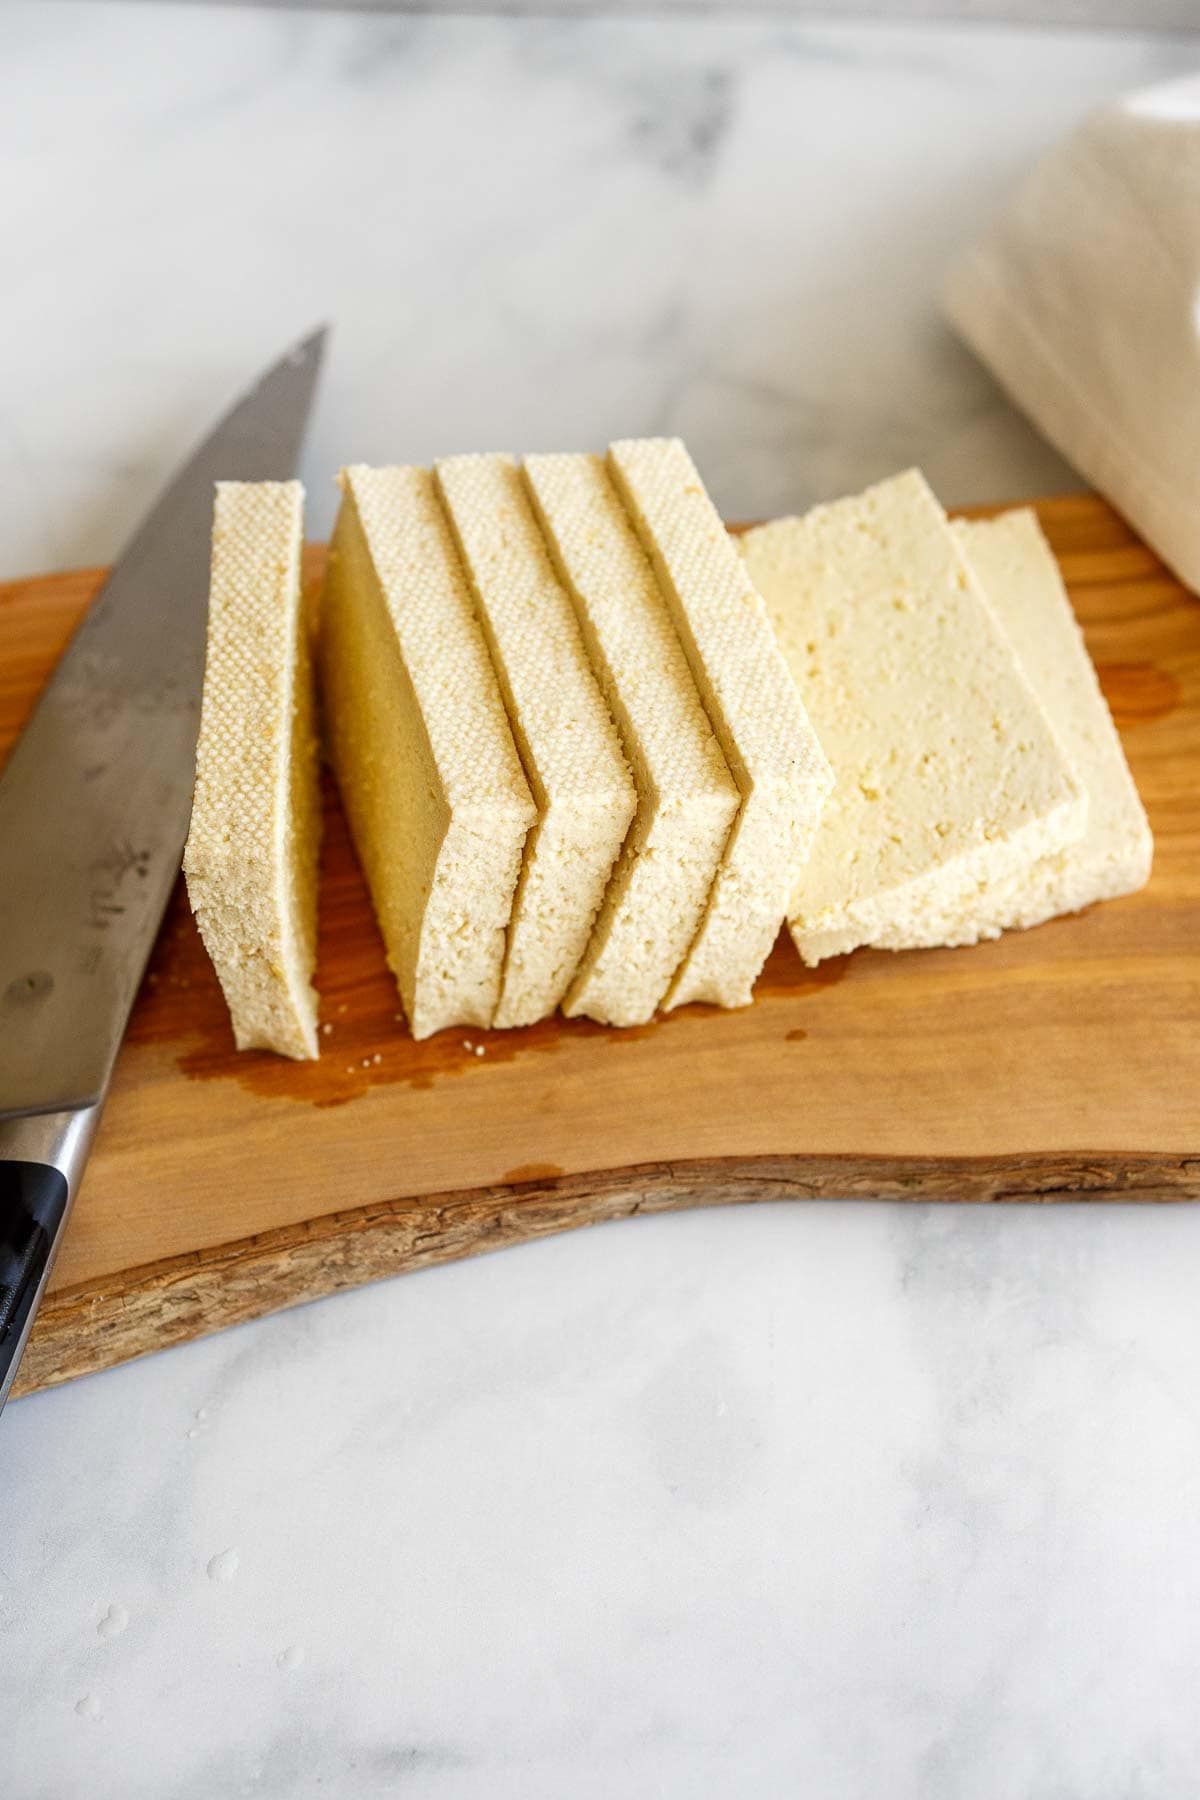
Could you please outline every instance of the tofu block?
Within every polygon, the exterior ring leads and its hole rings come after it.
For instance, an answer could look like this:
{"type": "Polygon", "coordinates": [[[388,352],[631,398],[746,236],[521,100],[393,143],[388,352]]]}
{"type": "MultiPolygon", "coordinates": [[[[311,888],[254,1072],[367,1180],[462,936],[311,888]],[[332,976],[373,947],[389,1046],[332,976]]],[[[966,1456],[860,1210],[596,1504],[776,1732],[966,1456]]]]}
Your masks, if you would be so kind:
{"type": "Polygon", "coordinates": [[[437,480],[468,574],[510,722],[537,809],[537,823],[528,840],[509,931],[501,992],[493,1023],[499,1028],[528,1024],[548,1015],[560,1005],[585,951],[613,867],[635,811],[636,794],[611,717],[591,669],[571,600],[559,581],[520,472],[512,458],[501,454],[453,457],[437,465],[437,480]]]}
{"type": "Polygon", "coordinates": [[[962,552],[960,542],[920,473],[912,470],[851,498],[749,532],[741,546],[835,770],[836,783],[808,863],[793,891],[789,923],[801,956],[810,965],[863,944],[897,946],[928,941],[928,923],[1027,873],[1036,862],[1082,837],[1088,797],[962,552]]]}
{"type": "Polygon", "coordinates": [[[637,789],[637,810],[582,961],[563,1003],[563,1012],[625,1027],[651,1019],[699,927],[740,797],[709,723],[653,570],[600,456],[563,454],[529,456],[524,469],[560,579],[573,600],[588,654],[618,728],[637,789]]]}
{"type": "Polygon", "coordinates": [[[317,872],[321,823],[311,654],[300,589],[304,488],[296,481],[216,484],[208,633],[193,807],[183,861],[189,900],[229,1007],[237,1049],[265,1048],[295,1059],[317,1058],[317,998],[312,985],[316,953],[317,872]]]}
{"type": "Polygon", "coordinates": [[[1055,916],[1140,889],[1149,879],[1153,850],[1150,828],[1055,559],[1032,509],[1022,508],[988,521],[955,521],[951,528],[1010,640],[1034,692],[1046,711],[1089,796],[1086,829],[1077,841],[999,882],[990,884],[954,910],[925,919],[920,943],[970,944],[1012,928],[1029,928],[1055,916]]]}
{"type": "Polygon", "coordinates": [[[320,659],[328,738],[341,793],[413,1037],[420,1039],[454,1025],[490,1026],[500,993],[506,937],[527,833],[536,816],[454,539],[429,470],[414,467],[368,468],[347,468],[321,603],[320,659]]]}
{"type": "Polygon", "coordinates": [[[750,1003],[754,983],[774,942],[832,782],[831,771],[769,623],[764,606],[683,444],[677,439],[620,440],[608,449],[609,469],[653,565],[707,714],[739,792],[740,802],[699,928],[665,996],[667,1010],[696,1000],[729,1007],[750,1003]]]}

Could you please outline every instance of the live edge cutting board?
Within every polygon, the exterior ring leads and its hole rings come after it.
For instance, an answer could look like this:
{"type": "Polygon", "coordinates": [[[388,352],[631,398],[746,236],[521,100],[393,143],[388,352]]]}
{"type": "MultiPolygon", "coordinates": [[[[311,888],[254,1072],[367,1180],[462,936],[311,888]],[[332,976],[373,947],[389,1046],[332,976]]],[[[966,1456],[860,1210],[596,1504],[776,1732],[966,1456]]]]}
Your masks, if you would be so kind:
{"type": "MultiPolygon", "coordinates": [[[[418,1046],[409,1039],[333,791],[327,792],[320,928],[321,1062],[307,1066],[233,1049],[226,1012],[179,888],[140,996],[81,1194],[17,1383],[24,1392],[345,1286],[594,1221],[672,1207],[787,1196],[1166,1199],[1200,1197],[1200,605],[1100,500],[1083,495],[1040,505],[1151,817],[1156,840],[1155,876],[1144,894],[967,951],[859,954],[807,971],[781,936],[750,1008],[730,1014],[693,1006],[646,1027],[622,1032],[559,1019],[513,1033],[446,1032],[418,1046]]],[[[0,586],[0,756],[4,755],[102,574],[94,570],[0,586]]]]}

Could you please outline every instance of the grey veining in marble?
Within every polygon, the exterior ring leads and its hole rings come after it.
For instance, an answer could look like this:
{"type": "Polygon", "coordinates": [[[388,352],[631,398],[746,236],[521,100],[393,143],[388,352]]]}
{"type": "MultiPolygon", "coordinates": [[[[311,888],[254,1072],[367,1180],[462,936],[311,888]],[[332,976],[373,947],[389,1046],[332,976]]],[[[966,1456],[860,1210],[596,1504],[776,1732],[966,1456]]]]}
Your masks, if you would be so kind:
{"type": "Polygon", "coordinates": [[[548,1800],[712,1796],[870,1800],[1190,1800],[1200,1780],[1200,1558],[1200,1339],[1194,1308],[1200,1209],[882,1207],[868,1204],[779,1206],[635,1221],[338,1298],[13,1407],[4,1421],[0,1530],[5,1788],[16,1800],[204,1800],[229,1795],[548,1800]]]}
{"type": "MultiPolygon", "coordinates": [[[[632,1221],[343,1296],[12,1406],[0,1423],[0,1793],[4,1800],[365,1800],[796,1800],[1194,1800],[1200,1789],[1200,1306],[1200,1208],[923,1208],[827,1203],[632,1221]]],[[[5,574],[108,557],[226,395],[318,317],[339,330],[306,467],[315,531],[329,523],[332,469],[344,458],[427,457],[459,448],[594,445],[619,432],[684,430],[730,514],[798,507],[919,459],[948,499],[999,498],[1074,483],[940,324],[933,299],[944,263],[1036,154],[1100,99],[1187,67],[1195,47],[1168,36],[815,26],[783,21],[568,22],[379,17],[159,6],[0,6],[0,548],[5,574]]]]}
{"type": "Polygon", "coordinates": [[[646,0],[236,0],[243,5],[271,4],[297,9],[334,6],[359,11],[469,13],[509,15],[608,16],[682,14],[711,15],[724,19],[741,15],[817,16],[827,21],[931,21],[1014,22],[1022,24],[1139,30],[1200,30],[1196,0],[654,0],[653,6],[646,0]]]}
{"type": "Polygon", "coordinates": [[[470,447],[583,447],[640,431],[684,431],[728,514],[746,517],[804,506],[919,460],[949,501],[1015,496],[1075,483],[940,323],[932,301],[946,261],[1042,147],[1110,92],[1179,70],[1186,40],[972,30],[821,28],[779,23],[514,21],[370,17],[167,7],[11,5],[0,11],[0,152],[11,175],[0,195],[6,257],[0,324],[8,355],[0,405],[0,540],[8,573],[107,559],[229,393],[317,319],[332,318],[337,334],[306,467],[313,531],[329,527],[335,466],[346,459],[421,459],[470,447]]]}

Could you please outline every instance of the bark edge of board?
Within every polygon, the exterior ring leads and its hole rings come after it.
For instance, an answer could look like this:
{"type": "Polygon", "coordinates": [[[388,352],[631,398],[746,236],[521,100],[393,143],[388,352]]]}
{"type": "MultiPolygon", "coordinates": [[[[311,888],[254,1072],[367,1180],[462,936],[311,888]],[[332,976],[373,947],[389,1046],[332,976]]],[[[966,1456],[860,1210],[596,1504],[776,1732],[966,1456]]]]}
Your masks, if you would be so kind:
{"type": "Polygon", "coordinates": [[[699,1206],[805,1199],[912,1200],[930,1202],[1190,1201],[1200,1199],[1200,1158],[1189,1154],[1062,1152],[985,1158],[766,1157],[649,1164],[587,1174],[547,1176],[535,1173],[525,1182],[385,1202],[339,1212],[124,1272],[119,1293],[104,1277],[51,1295],[43,1302],[13,1389],[13,1399],[261,1316],[400,1274],[606,1221],[699,1206]]]}

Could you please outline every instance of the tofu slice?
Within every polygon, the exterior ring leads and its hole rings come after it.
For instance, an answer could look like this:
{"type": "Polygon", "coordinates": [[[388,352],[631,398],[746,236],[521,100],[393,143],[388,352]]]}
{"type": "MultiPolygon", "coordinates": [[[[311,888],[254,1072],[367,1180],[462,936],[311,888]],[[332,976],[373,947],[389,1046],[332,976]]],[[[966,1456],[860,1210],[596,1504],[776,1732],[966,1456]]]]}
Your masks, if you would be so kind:
{"type": "Polygon", "coordinates": [[[949,945],[970,944],[1012,928],[1029,928],[1057,915],[1141,889],[1149,878],[1153,849],[1150,827],[1052,551],[1032,509],[1022,507],[988,521],[954,521],[952,529],[1088,793],[1087,825],[1079,840],[976,894],[957,910],[924,920],[922,941],[949,945]]]}
{"type": "Polygon", "coordinates": [[[415,467],[370,468],[359,464],[341,472],[342,495],[321,604],[320,660],[327,729],[335,771],[413,1037],[420,1039],[452,1025],[490,1026],[500,992],[506,936],[527,833],[536,816],[454,539],[429,471],[415,467]]]}
{"type": "Polygon", "coordinates": [[[512,458],[501,454],[453,457],[437,465],[436,476],[467,569],[512,728],[539,815],[529,839],[511,920],[496,1027],[512,1027],[534,1022],[557,1009],[584,954],[604,892],[635,810],[636,794],[613,723],[591,669],[571,601],[557,577],[522,477],[512,458]]]}
{"type": "Polygon", "coordinates": [[[609,447],[608,466],[654,567],[695,682],[739,793],[740,802],[699,928],[665,996],[667,1010],[697,1000],[733,1008],[751,1002],[753,986],[785,916],[788,900],[833,781],[831,771],[768,621],[766,611],[684,445],[677,439],[620,440],[609,447]]]}
{"type": "Polygon", "coordinates": [[[897,946],[929,941],[926,924],[1009,882],[1083,835],[1088,798],[963,555],[959,540],[920,473],[912,470],[854,497],[749,532],[741,544],[748,568],[763,593],[785,655],[805,695],[838,779],[809,861],[793,893],[789,924],[801,955],[810,966],[862,944],[897,946]]]}
{"type": "Polygon", "coordinates": [[[637,786],[637,811],[577,974],[563,1002],[564,1012],[624,1027],[652,1018],[700,923],[740,798],[701,702],[661,590],[601,456],[564,454],[529,456],[524,469],[561,581],[574,602],[585,644],[618,729],[637,786]]]}
{"type": "Polygon", "coordinates": [[[317,1002],[312,982],[316,953],[317,872],[321,823],[311,655],[301,593],[304,489],[293,482],[217,483],[213,526],[210,607],[193,807],[183,863],[189,900],[230,1010],[237,1049],[264,1048],[298,1060],[318,1057],[317,1002]]]}

